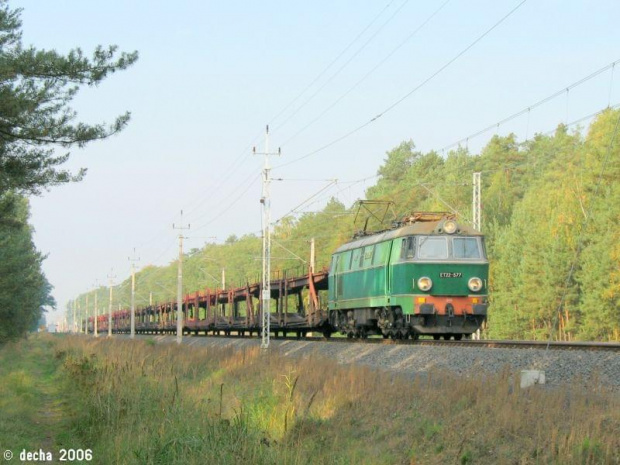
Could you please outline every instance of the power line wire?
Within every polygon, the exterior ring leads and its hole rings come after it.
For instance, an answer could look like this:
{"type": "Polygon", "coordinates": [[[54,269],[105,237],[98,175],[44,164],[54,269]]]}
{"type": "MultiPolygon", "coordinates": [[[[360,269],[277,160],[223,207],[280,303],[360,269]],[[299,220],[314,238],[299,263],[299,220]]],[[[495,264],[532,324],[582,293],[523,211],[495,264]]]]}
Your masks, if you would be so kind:
{"type": "Polygon", "coordinates": [[[314,155],[332,146],[358,132],[371,124],[386,114],[397,106],[420,89],[446,69],[500,25],[520,8],[528,0],[523,0],[496,22],[488,29],[446,63],[410,91],[365,123],[357,127],[345,134],[315,150],[285,163],[275,166],[273,169],[285,167],[314,155]]]}
{"type": "Polygon", "coordinates": [[[283,147],[314,124],[339,103],[354,90],[390,58],[433,19],[451,0],[446,0],[422,23],[397,46],[385,57],[361,78],[343,94],[330,105],[326,108],[316,117],[286,140],[282,145],[283,147]]]}
{"type": "Polygon", "coordinates": [[[331,62],[289,103],[278,112],[275,116],[270,119],[272,123],[276,121],[279,116],[287,110],[319,80],[353,45],[383,14],[394,2],[396,0],[391,0],[372,20],[331,62]]]}
{"type": "Polygon", "coordinates": [[[485,133],[502,125],[524,114],[528,113],[532,110],[558,97],[563,95],[574,88],[579,86],[610,69],[614,69],[616,64],[620,63],[620,59],[619,59],[601,68],[571,84],[535,103],[530,105],[519,111],[493,124],[475,132],[444,147],[439,151],[443,152],[451,148],[485,133]]]}
{"type": "Polygon", "coordinates": [[[407,4],[408,0],[405,0],[397,10],[387,19],[361,47],[357,49],[355,53],[334,73],[308,98],[297,108],[290,114],[286,120],[275,128],[276,131],[286,124],[322,90],[328,84],[337,76],[339,75],[341,71],[363,51],[369,43],[373,41],[376,37],[396,16],[402,9],[407,4]]]}

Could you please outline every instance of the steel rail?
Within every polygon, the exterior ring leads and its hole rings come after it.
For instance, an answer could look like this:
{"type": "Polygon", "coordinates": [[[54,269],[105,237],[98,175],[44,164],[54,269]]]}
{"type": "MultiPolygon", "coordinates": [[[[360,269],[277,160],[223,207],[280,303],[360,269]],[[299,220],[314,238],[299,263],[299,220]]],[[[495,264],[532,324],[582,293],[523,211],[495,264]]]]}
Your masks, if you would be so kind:
{"type": "MultiPolygon", "coordinates": [[[[612,351],[620,352],[620,343],[608,342],[578,341],[556,341],[552,342],[544,341],[510,340],[476,340],[466,339],[460,340],[406,339],[396,340],[377,337],[370,337],[365,339],[340,337],[320,337],[272,336],[271,340],[282,341],[332,342],[339,343],[347,343],[370,344],[424,346],[447,347],[476,347],[496,349],[543,349],[560,350],[612,351]]],[[[241,339],[260,339],[256,336],[244,335],[196,335],[186,334],[192,337],[211,337],[236,340],[241,339]]],[[[141,334],[145,336],[157,336],[154,334],[141,334]]]]}

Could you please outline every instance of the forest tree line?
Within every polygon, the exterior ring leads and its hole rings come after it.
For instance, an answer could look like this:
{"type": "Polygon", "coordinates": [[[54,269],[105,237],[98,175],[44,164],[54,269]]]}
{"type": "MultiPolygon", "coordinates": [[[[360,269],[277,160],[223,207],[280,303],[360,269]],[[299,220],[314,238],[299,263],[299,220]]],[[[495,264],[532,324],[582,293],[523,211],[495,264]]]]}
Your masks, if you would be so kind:
{"type": "Polygon", "coordinates": [[[0,343],[19,337],[35,329],[47,309],[54,308],[56,304],[51,294],[52,288],[42,270],[44,255],[37,251],[32,239],[33,229],[28,223],[29,213],[28,196],[37,195],[51,187],[82,179],[87,170],[83,169],[73,173],[61,168],[71,155],[65,151],[71,147],[82,147],[93,141],[104,139],[123,130],[130,119],[129,112],[119,116],[111,125],[87,124],[77,121],[77,115],[70,104],[82,86],[95,86],[111,74],[131,66],[138,58],[137,52],[119,54],[116,46],[97,47],[88,59],[78,47],[63,55],[53,50],[43,50],[22,44],[21,9],[12,9],[7,0],[0,0],[0,343]]]}
{"type": "MultiPolygon", "coordinates": [[[[377,182],[366,191],[366,199],[393,201],[397,219],[413,211],[455,211],[460,221],[471,222],[472,172],[482,172],[482,228],[491,265],[489,318],[485,336],[492,338],[542,339],[620,341],[620,144],[616,141],[620,111],[607,110],[599,115],[586,130],[570,131],[562,124],[551,134],[538,134],[529,140],[519,142],[514,134],[493,137],[478,154],[461,147],[443,157],[435,151],[424,153],[416,150],[413,141],[405,141],[388,152],[378,171],[377,182]]],[[[316,239],[317,268],[327,267],[333,250],[348,240],[361,225],[354,223],[356,210],[332,198],[322,210],[281,219],[274,227],[272,251],[274,274],[288,269],[289,275],[299,274],[307,263],[292,259],[296,256],[308,260],[310,239],[316,239]]],[[[226,287],[260,281],[261,238],[255,234],[231,236],[222,244],[208,243],[203,248],[191,250],[184,258],[184,291],[188,293],[207,288],[221,289],[221,270],[226,269],[226,287]]],[[[137,273],[136,305],[176,300],[176,264],[175,260],[165,267],[149,266],[137,273]]],[[[116,303],[126,308],[130,298],[130,283],[128,279],[115,288],[116,303]]],[[[96,291],[102,308],[108,309],[108,290],[102,286],[96,291]]],[[[86,297],[84,293],[70,304],[84,308],[86,297]]]]}

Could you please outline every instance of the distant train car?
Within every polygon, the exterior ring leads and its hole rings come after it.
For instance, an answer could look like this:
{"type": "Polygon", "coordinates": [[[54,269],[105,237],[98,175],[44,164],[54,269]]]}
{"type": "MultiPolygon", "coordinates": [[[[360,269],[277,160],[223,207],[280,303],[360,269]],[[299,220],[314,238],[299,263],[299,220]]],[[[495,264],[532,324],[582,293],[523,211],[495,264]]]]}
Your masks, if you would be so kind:
{"type": "Polygon", "coordinates": [[[411,337],[416,339],[421,335],[459,339],[478,330],[487,316],[488,274],[489,264],[486,255],[483,235],[469,226],[457,223],[453,215],[445,213],[416,213],[397,223],[393,229],[356,238],[337,249],[332,256],[329,274],[328,309],[330,322],[335,330],[350,337],[364,337],[375,334],[398,339],[411,337]]]}

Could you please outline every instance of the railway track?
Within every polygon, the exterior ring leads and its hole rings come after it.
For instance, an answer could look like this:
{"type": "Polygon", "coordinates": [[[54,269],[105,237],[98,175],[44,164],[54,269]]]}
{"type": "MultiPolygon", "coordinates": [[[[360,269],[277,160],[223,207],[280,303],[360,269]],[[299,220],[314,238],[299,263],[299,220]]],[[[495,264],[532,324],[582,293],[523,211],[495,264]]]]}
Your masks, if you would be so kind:
{"type": "MultiPolygon", "coordinates": [[[[620,393],[620,344],[593,342],[563,342],[488,340],[436,340],[430,339],[410,340],[395,340],[372,337],[365,339],[349,339],[345,337],[333,337],[328,341],[321,337],[279,337],[271,338],[271,346],[279,354],[301,360],[318,357],[334,361],[342,365],[359,365],[402,375],[411,379],[428,376],[433,372],[449,372],[466,378],[501,373],[513,373],[509,379],[516,380],[522,371],[533,370],[544,371],[547,386],[568,385],[591,390],[610,389],[620,393]]],[[[233,335],[206,336],[202,335],[186,335],[182,342],[187,347],[232,348],[236,351],[257,350],[261,341],[260,337],[233,335]]],[[[140,339],[149,338],[157,344],[175,344],[176,338],[172,332],[165,334],[140,335],[140,339]]],[[[117,336],[121,340],[129,339],[128,333],[117,336]]]]}
{"type": "MultiPolygon", "coordinates": [[[[502,349],[533,349],[602,351],[613,352],[620,352],[620,343],[592,342],[542,341],[504,340],[473,340],[469,339],[457,340],[412,339],[400,340],[385,339],[377,337],[372,337],[364,339],[352,339],[344,337],[332,337],[328,339],[321,337],[276,337],[272,336],[270,340],[281,341],[291,341],[328,342],[356,344],[404,345],[417,346],[453,347],[491,348],[502,349]]],[[[242,335],[187,335],[184,337],[211,337],[236,340],[243,339],[254,339],[258,340],[261,338],[254,336],[242,335]]]]}

